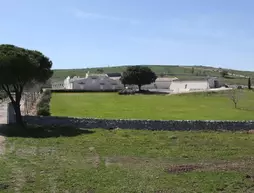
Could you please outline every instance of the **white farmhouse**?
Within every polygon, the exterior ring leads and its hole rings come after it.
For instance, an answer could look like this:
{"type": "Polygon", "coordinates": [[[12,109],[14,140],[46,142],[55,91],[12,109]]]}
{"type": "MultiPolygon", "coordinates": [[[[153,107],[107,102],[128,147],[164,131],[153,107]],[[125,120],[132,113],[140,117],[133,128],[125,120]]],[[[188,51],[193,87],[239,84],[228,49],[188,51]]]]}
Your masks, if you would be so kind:
{"type": "Polygon", "coordinates": [[[64,83],[61,81],[56,82],[52,83],[52,84],[51,86],[53,90],[62,89],[64,89],[64,83]]]}
{"type": "MultiPolygon", "coordinates": [[[[121,75],[120,73],[98,74],[91,74],[88,72],[85,77],[74,76],[72,77],[68,76],[63,82],[56,82],[52,83],[52,89],[62,89],[83,90],[100,91],[113,90],[120,90],[124,88],[124,86],[121,82],[120,79],[121,75]]],[[[154,90],[159,89],[168,90],[170,85],[173,81],[178,79],[175,77],[167,77],[159,78],[161,77],[157,78],[155,82],[148,85],[141,86],[143,87],[141,88],[146,90],[150,89],[154,90]]],[[[133,85],[125,85],[131,88],[136,88],[137,90],[137,86],[133,85]]]]}
{"type": "Polygon", "coordinates": [[[110,77],[106,74],[89,74],[89,72],[85,75],[87,76],[83,78],[76,76],[72,77],[72,78],[68,76],[64,81],[64,89],[84,90],[96,91],[101,90],[101,91],[110,90],[118,90],[123,88],[123,85],[119,82],[120,77],[116,77],[112,78],[110,77]]]}
{"type": "Polygon", "coordinates": [[[181,80],[183,81],[178,80],[172,81],[172,82],[169,88],[171,93],[179,93],[195,91],[203,91],[208,90],[212,88],[219,88],[223,86],[223,84],[216,78],[209,78],[205,80],[181,80]]]}

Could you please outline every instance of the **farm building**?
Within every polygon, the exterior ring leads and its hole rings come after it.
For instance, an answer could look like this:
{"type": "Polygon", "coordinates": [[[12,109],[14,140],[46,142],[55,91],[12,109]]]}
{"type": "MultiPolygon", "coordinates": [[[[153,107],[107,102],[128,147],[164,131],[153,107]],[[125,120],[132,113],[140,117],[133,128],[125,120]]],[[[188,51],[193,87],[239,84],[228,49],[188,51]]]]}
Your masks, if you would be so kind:
{"type": "MultiPolygon", "coordinates": [[[[56,82],[52,84],[52,89],[61,89],[90,90],[100,91],[107,90],[119,90],[124,88],[124,86],[121,82],[120,79],[121,75],[120,73],[98,74],[91,74],[88,72],[85,77],[81,77],[75,76],[71,77],[69,76],[62,82],[56,82]]],[[[164,89],[168,90],[170,85],[173,81],[178,79],[175,77],[170,78],[164,77],[162,78],[157,78],[155,82],[149,85],[145,85],[141,88],[146,89],[164,89]]],[[[127,87],[136,88],[136,86],[132,85],[127,85],[129,86],[127,87]]]]}
{"type": "Polygon", "coordinates": [[[64,85],[63,81],[60,81],[52,83],[51,87],[53,87],[51,88],[55,90],[58,89],[64,89],[64,85]]]}
{"type": "Polygon", "coordinates": [[[163,77],[158,77],[154,83],[147,85],[142,86],[143,89],[167,89],[167,91],[169,87],[172,82],[172,81],[177,80],[179,79],[175,77],[172,78],[166,77],[161,78],[163,77]]]}
{"type": "Polygon", "coordinates": [[[192,91],[198,91],[207,90],[213,88],[219,88],[223,86],[222,82],[220,81],[216,78],[209,78],[205,80],[186,80],[182,81],[176,80],[171,83],[169,88],[170,92],[177,93],[187,92],[192,91]]]}
{"type": "Polygon", "coordinates": [[[90,90],[117,90],[122,89],[123,86],[122,85],[119,80],[121,78],[119,77],[110,77],[106,74],[89,74],[89,71],[86,75],[86,77],[76,77],[78,76],[70,77],[69,76],[64,80],[64,84],[63,84],[65,89],[71,89],[90,90]]]}

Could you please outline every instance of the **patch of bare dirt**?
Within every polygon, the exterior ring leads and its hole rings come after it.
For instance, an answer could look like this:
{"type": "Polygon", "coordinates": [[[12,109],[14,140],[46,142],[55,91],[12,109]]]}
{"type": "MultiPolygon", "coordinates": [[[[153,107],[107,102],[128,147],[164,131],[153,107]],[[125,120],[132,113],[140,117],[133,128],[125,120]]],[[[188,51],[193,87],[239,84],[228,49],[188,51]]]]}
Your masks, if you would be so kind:
{"type": "Polygon", "coordinates": [[[93,161],[92,162],[94,167],[98,168],[100,163],[100,157],[98,153],[97,153],[95,148],[93,147],[89,147],[89,149],[90,153],[94,156],[91,157],[93,161]]]}
{"type": "Polygon", "coordinates": [[[207,171],[212,171],[214,170],[219,171],[217,170],[221,171],[225,171],[236,170],[234,171],[242,170],[248,168],[248,166],[252,166],[250,164],[252,163],[244,162],[224,162],[226,163],[210,164],[209,164],[205,167],[203,168],[207,171]]]}
{"type": "Polygon", "coordinates": [[[243,171],[248,172],[253,166],[253,159],[245,160],[241,160],[229,162],[224,161],[201,163],[179,164],[172,164],[169,160],[165,159],[153,158],[125,156],[115,156],[113,157],[104,157],[105,163],[104,163],[106,167],[114,166],[125,167],[137,168],[141,167],[145,167],[150,168],[148,167],[156,168],[159,170],[163,169],[161,168],[166,168],[165,171],[171,174],[175,174],[184,173],[195,171],[243,171]]]}
{"type": "Polygon", "coordinates": [[[176,166],[171,166],[168,170],[169,173],[183,173],[193,171],[199,169],[200,169],[203,167],[199,165],[174,165],[176,166]]]}
{"type": "Polygon", "coordinates": [[[20,168],[16,168],[14,169],[13,170],[13,177],[14,175],[12,182],[13,185],[14,183],[14,188],[15,192],[21,192],[22,189],[26,181],[25,178],[23,170],[20,168]]]}
{"type": "Polygon", "coordinates": [[[250,162],[246,161],[241,161],[243,162],[233,162],[215,163],[200,164],[186,165],[174,165],[167,168],[167,172],[170,173],[184,173],[194,171],[232,171],[237,171],[248,170],[249,166],[250,168],[252,164],[250,162]]]}
{"type": "Polygon", "coordinates": [[[115,157],[105,157],[105,166],[115,165],[120,166],[128,166],[126,165],[136,166],[134,165],[138,166],[152,162],[156,161],[155,160],[155,159],[148,158],[134,157],[121,156],[117,156],[115,157]]]}
{"type": "Polygon", "coordinates": [[[3,155],[5,152],[5,137],[4,136],[0,136],[0,155],[3,155]]]}

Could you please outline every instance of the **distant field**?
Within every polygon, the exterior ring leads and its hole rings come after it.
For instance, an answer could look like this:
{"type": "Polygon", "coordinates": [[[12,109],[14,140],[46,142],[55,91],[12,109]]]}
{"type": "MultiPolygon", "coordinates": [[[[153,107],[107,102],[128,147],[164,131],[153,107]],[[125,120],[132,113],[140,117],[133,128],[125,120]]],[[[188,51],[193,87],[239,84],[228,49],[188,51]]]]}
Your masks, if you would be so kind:
{"type": "MultiPolygon", "coordinates": [[[[177,77],[180,79],[184,80],[203,79],[207,78],[207,76],[212,76],[221,77],[220,72],[219,74],[218,68],[209,67],[201,66],[193,66],[194,70],[193,74],[192,71],[192,66],[180,66],[164,65],[166,66],[158,65],[149,65],[149,66],[158,76],[162,76],[177,77]]],[[[54,70],[54,74],[52,78],[52,82],[58,81],[62,81],[68,76],[76,75],[79,76],[84,77],[88,71],[91,73],[113,73],[117,72],[119,73],[123,72],[126,68],[126,66],[119,66],[117,67],[90,68],[82,69],[74,69],[58,70],[54,70]]],[[[225,83],[230,84],[238,84],[247,85],[247,79],[239,77],[232,77],[228,78],[221,78],[225,83]]],[[[227,70],[231,73],[240,74],[242,75],[254,77],[254,72],[249,71],[245,71],[227,70]]]]}
{"type": "Polygon", "coordinates": [[[102,118],[108,118],[112,119],[116,118],[129,119],[133,119],[176,120],[253,120],[254,114],[254,92],[245,91],[241,96],[239,104],[239,109],[235,109],[228,93],[216,93],[208,95],[203,93],[194,94],[165,96],[151,95],[146,95],[124,96],[113,93],[53,93],[51,101],[51,111],[52,115],[59,116],[93,117],[102,118]]]}
{"type": "Polygon", "coordinates": [[[198,192],[203,193],[228,192],[239,192],[254,193],[254,167],[253,162],[254,148],[254,135],[243,133],[219,132],[162,132],[127,130],[120,129],[111,131],[96,129],[82,132],[71,129],[55,128],[49,132],[36,131],[34,127],[27,137],[7,137],[5,153],[0,155],[0,192],[4,193],[15,192],[29,193],[34,192],[113,193],[167,193],[171,192],[182,193],[198,192]]]}
{"type": "MultiPolygon", "coordinates": [[[[178,66],[163,66],[151,65],[150,68],[159,76],[163,74],[167,76],[179,76],[193,78],[193,77],[200,78],[208,76],[206,75],[215,76],[220,76],[219,72],[215,72],[210,70],[203,69],[200,67],[195,69],[193,74],[192,72],[192,68],[188,67],[178,66]]],[[[68,76],[72,75],[83,76],[89,71],[91,73],[102,73],[100,72],[107,73],[112,73],[116,72],[120,73],[124,71],[126,68],[126,66],[121,66],[117,67],[112,67],[96,68],[78,69],[58,70],[54,70],[53,80],[54,79],[62,79],[62,80],[68,76]],[[98,70],[102,70],[103,71],[98,71],[98,70]]]]}

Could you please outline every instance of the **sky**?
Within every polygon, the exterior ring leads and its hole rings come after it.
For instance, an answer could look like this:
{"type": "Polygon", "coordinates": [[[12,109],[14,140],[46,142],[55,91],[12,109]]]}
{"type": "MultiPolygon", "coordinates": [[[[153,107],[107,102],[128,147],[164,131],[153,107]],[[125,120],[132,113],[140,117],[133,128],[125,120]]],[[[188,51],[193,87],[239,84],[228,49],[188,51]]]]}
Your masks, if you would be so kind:
{"type": "Polygon", "coordinates": [[[168,64],[177,65],[201,65],[248,70],[254,70],[254,0],[248,0],[123,0],[0,0],[0,44],[12,44],[26,48],[40,51],[52,60],[54,69],[82,68],[125,65],[152,64],[164,65],[168,64]]]}

